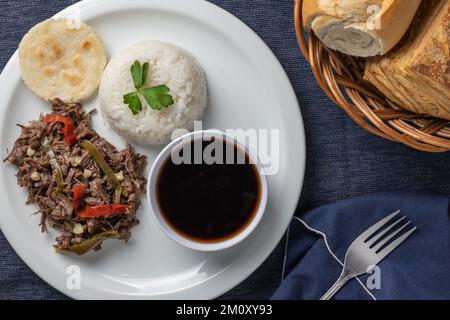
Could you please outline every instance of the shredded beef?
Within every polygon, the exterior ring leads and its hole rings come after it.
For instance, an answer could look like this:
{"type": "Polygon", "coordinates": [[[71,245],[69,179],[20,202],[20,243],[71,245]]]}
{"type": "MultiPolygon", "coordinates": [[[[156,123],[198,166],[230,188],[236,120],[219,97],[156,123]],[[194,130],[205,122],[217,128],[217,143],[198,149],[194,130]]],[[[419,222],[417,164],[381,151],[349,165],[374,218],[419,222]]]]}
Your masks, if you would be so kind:
{"type": "MultiPolygon", "coordinates": [[[[42,114],[38,121],[32,121],[25,125],[18,125],[21,129],[21,133],[5,160],[18,167],[17,184],[28,189],[28,203],[37,203],[41,214],[40,225],[42,232],[46,232],[48,226],[60,230],[61,234],[56,238],[57,248],[66,249],[72,245],[80,243],[102,232],[109,231],[117,231],[122,239],[126,241],[130,239],[131,235],[130,229],[140,222],[136,217],[136,212],[140,204],[139,196],[145,192],[146,182],[143,173],[147,162],[145,156],[134,153],[130,145],[120,152],[112,145],[96,133],[90,126],[90,120],[92,112],[86,113],[79,103],[65,103],[59,99],[53,99],[51,103],[53,110],[53,114],[70,117],[74,124],[77,141],[72,147],[65,144],[61,123],[49,123],[45,122],[42,114]],[[121,200],[121,204],[128,204],[132,207],[127,213],[108,217],[91,218],[87,219],[78,217],[73,207],[73,195],[70,190],[75,184],[82,183],[85,187],[84,204],[93,206],[112,203],[114,193],[114,189],[109,183],[107,178],[90,154],[81,147],[80,143],[83,139],[88,140],[100,150],[107,162],[115,173],[122,171],[124,179],[120,182],[124,191],[121,200]],[[55,159],[63,175],[64,191],[56,192],[56,185],[52,163],[55,159]],[[81,224],[84,232],[80,234],[73,233],[75,224],[81,224]],[[48,153],[49,145],[52,155],[48,153]]],[[[93,250],[98,250],[102,247],[98,245],[93,250]]]]}

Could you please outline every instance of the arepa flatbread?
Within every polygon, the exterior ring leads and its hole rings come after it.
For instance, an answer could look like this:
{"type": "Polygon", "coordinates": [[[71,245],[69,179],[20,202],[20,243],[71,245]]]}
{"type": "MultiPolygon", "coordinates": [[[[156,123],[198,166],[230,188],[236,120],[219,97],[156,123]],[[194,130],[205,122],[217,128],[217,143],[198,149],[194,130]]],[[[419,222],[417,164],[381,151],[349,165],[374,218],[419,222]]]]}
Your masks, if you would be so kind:
{"type": "Polygon", "coordinates": [[[49,19],[34,26],[23,38],[19,46],[19,54],[22,77],[26,85],[38,96],[46,100],[55,98],[59,98],[67,102],[80,102],[90,97],[98,87],[102,74],[107,62],[107,58],[103,42],[94,29],[82,22],[78,25],[67,19],[49,19]]]}

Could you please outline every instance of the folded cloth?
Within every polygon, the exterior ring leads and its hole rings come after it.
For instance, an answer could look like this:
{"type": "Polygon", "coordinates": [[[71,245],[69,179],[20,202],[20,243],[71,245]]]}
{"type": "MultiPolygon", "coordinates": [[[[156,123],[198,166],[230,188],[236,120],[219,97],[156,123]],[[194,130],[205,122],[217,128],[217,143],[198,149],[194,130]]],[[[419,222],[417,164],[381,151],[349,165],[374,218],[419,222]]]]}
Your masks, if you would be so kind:
{"type": "Polygon", "coordinates": [[[335,295],[333,299],[404,299],[408,300],[425,299],[450,299],[450,233],[449,196],[427,192],[396,192],[378,194],[356,198],[320,207],[294,218],[289,229],[283,282],[271,299],[319,299],[333,284],[341,273],[346,251],[353,240],[369,227],[384,217],[398,210],[415,224],[419,228],[404,242],[382,261],[370,273],[351,280],[335,295]]]}

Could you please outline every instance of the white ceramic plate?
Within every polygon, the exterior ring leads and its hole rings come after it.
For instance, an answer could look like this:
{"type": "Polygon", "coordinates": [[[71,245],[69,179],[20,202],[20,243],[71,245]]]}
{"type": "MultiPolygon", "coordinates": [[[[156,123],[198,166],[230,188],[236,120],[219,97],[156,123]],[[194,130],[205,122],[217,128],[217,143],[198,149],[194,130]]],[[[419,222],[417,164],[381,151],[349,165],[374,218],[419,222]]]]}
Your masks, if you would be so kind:
{"type": "MultiPolygon", "coordinates": [[[[71,297],[83,299],[97,298],[116,299],[209,299],[219,296],[245,279],[265,260],[281,239],[295,211],[303,182],[305,155],[304,131],[298,102],[287,76],[274,55],[258,36],[238,19],[216,6],[201,0],[129,0],[125,1],[87,0],[65,9],[58,16],[76,16],[81,13],[81,19],[94,27],[103,38],[110,56],[132,43],[147,39],[158,39],[172,42],[186,48],[198,58],[207,75],[210,95],[209,106],[204,118],[203,128],[231,129],[236,128],[279,129],[280,170],[278,174],[269,177],[269,202],[263,219],[253,235],[240,245],[219,253],[194,252],[179,246],[165,236],[150,213],[148,205],[143,197],[143,205],[138,213],[141,223],[132,230],[134,238],[127,244],[113,240],[105,242],[102,251],[81,257],[55,253],[52,247],[56,233],[40,234],[38,215],[32,215],[37,207],[25,205],[26,190],[17,186],[15,176],[16,168],[8,164],[1,164],[0,177],[1,229],[17,253],[38,275],[55,288],[71,297]],[[81,288],[77,289],[70,275],[75,275],[80,270],[81,288]]],[[[2,155],[6,155],[6,148],[11,148],[20,131],[15,123],[25,123],[50,110],[47,103],[37,98],[25,87],[20,78],[17,51],[3,70],[0,79],[0,138],[2,155]]],[[[94,129],[121,149],[125,143],[102,120],[98,113],[94,118],[94,129]]],[[[161,148],[136,148],[149,157],[149,167],[161,148]]],[[[97,97],[85,105],[88,109],[95,107],[97,97]]]]}

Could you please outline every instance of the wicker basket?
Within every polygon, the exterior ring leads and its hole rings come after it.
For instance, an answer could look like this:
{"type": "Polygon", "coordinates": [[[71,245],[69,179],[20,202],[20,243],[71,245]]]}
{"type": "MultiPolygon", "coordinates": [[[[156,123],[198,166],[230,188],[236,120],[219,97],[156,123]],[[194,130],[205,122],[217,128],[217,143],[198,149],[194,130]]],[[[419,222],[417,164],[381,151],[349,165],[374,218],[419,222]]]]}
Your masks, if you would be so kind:
{"type": "Polygon", "coordinates": [[[364,60],[338,53],[325,47],[311,31],[306,39],[302,21],[302,5],[304,0],[295,0],[295,26],[300,49],[310,65],[318,83],[331,100],[347,112],[350,117],[363,128],[379,136],[402,143],[419,150],[429,152],[444,152],[450,150],[450,121],[427,116],[415,114],[405,110],[387,99],[375,88],[363,80],[364,66],[364,60]]]}

